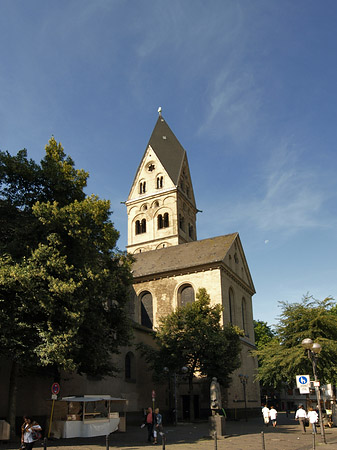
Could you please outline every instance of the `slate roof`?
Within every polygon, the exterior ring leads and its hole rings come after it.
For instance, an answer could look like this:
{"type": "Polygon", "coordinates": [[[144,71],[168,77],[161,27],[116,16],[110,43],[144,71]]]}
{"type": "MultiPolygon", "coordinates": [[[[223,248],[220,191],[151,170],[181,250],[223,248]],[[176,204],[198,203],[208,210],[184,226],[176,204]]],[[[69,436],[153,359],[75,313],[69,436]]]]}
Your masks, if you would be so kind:
{"type": "Polygon", "coordinates": [[[150,145],[158,157],[174,184],[177,186],[182,165],[186,152],[168,125],[162,116],[159,116],[147,146],[146,149],[150,145]]]}
{"type": "Polygon", "coordinates": [[[223,261],[227,253],[238,235],[238,233],[225,235],[187,243],[145,252],[139,253],[133,255],[136,259],[132,266],[134,278],[174,271],[184,270],[203,265],[207,265],[223,261]]]}

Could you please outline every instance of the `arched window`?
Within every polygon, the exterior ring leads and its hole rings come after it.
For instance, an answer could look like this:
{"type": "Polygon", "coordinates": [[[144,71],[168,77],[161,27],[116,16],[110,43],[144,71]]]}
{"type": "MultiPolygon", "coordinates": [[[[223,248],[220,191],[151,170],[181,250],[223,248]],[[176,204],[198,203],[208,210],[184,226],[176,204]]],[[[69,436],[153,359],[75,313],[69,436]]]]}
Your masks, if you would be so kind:
{"type": "Polygon", "coordinates": [[[125,357],[125,380],[134,382],[136,381],[135,366],[135,358],[133,353],[132,352],[128,352],[125,357]]]}
{"type": "Polygon", "coordinates": [[[148,328],[152,328],[153,326],[153,305],[152,296],[150,292],[143,292],[140,297],[141,307],[141,324],[146,327],[148,328]]]}
{"type": "Polygon", "coordinates": [[[247,325],[247,313],[246,302],[245,298],[242,298],[242,327],[245,333],[245,336],[248,336],[247,325]]]}
{"type": "Polygon", "coordinates": [[[157,189],[162,188],[163,186],[163,176],[158,176],[157,179],[157,189]]]}
{"type": "Polygon", "coordinates": [[[167,213],[165,213],[163,217],[161,214],[159,214],[157,219],[158,223],[158,229],[166,228],[169,227],[169,214],[167,213]]]}
{"type": "Polygon", "coordinates": [[[193,239],[194,235],[194,229],[193,225],[189,224],[188,227],[189,233],[189,237],[193,239]]]}
{"type": "Polygon", "coordinates": [[[146,192],[146,181],[142,181],[144,182],[140,182],[139,187],[139,193],[142,194],[146,192]]]}
{"type": "Polygon", "coordinates": [[[185,229],[184,218],[180,213],[179,216],[179,228],[183,230],[184,231],[185,229]]]}
{"type": "Polygon", "coordinates": [[[234,294],[232,289],[230,287],[229,292],[229,320],[232,325],[234,322],[234,294]]]}
{"type": "Polygon", "coordinates": [[[141,221],[139,220],[138,219],[135,223],[135,233],[136,235],[144,233],[146,233],[146,219],[142,219],[141,221]]]}
{"type": "Polygon", "coordinates": [[[141,233],[146,233],[146,219],[142,219],[141,224],[141,233]]]}
{"type": "Polygon", "coordinates": [[[178,305],[179,307],[183,307],[190,303],[193,303],[195,299],[194,290],[192,286],[188,284],[184,284],[179,290],[178,297],[178,305]]]}

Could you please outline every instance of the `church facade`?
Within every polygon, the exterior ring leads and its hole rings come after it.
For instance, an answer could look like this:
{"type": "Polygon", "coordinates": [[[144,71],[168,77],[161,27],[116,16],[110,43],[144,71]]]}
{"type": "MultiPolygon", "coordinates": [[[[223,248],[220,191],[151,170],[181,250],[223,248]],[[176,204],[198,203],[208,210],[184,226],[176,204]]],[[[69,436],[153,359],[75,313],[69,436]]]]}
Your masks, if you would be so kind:
{"type": "MultiPolygon", "coordinates": [[[[195,296],[199,288],[205,288],[210,296],[213,304],[220,304],[223,308],[222,324],[231,323],[243,329],[241,360],[241,366],[232,376],[231,388],[223,393],[223,404],[237,415],[238,410],[258,408],[260,404],[259,383],[254,381],[258,362],[251,354],[251,350],[255,348],[252,306],[252,300],[255,290],[238,232],[198,241],[196,223],[197,210],[186,152],[164,119],[160,114],[135,176],[126,205],[128,217],[128,243],[127,250],[136,257],[133,265],[134,295],[131,312],[134,322],[140,325],[140,329],[154,329],[157,325],[160,317],[170,313],[177,308],[195,300],[195,296]]],[[[207,387],[201,381],[196,391],[194,417],[209,408],[209,399],[207,387]]],[[[179,393],[178,407],[181,418],[187,418],[191,415],[188,410],[187,387],[182,382],[179,393]]]]}

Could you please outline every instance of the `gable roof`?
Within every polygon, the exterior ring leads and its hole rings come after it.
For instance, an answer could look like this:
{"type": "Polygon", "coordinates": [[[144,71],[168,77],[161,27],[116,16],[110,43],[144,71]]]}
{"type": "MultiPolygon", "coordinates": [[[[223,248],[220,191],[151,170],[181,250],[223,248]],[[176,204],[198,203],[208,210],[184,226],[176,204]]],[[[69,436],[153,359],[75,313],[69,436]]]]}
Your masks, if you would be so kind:
{"type": "MultiPolygon", "coordinates": [[[[166,276],[171,272],[197,270],[203,266],[211,266],[223,264],[226,256],[235,242],[239,245],[241,255],[248,279],[248,283],[241,281],[249,290],[254,295],[255,289],[243,251],[238,232],[230,234],[201,240],[134,254],[135,261],[132,266],[134,281],[137,282],[139,278],[149,278],[154,279],[159,277],[166,276]]],[[[239,281],[239,277],[226,266],[231,275],[239,281]]]]}

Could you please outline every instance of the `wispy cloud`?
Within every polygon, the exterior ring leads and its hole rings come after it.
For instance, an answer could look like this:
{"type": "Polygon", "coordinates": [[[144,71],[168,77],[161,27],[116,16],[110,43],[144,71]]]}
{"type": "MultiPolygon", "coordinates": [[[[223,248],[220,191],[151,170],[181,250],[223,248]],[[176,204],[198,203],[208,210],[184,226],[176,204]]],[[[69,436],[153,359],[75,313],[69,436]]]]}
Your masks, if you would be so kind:
{"type": "Polygon", "coordinates": [[[319,182],[324,177],[302,162],[300,149],[296,152],[289,143],[283,143],[271,153],[268,161],[261,166],[254,182],[254,186],[250,185],[250,193],[240,191],[236,200],[231,199],[230,204],[222,206],[223,215],[219,219],[225,229],[229,229],[229,225],[235,225],[236,229],[248,227],[252,230],[267,232],[275,232],[283,234],[291,234],[309,228],[321,228],[332,227],[337,224],[327,220],[327,214],[324,210],[325,203],[334,194],[330,193],[327,186],[319,182]]]}
{"type": "Polygon", "coordinates": [[[210,89],[206,118],[199,130],[199,134],[210,134],[220,137],[226,135],[235,141],[245,141],[250,137],[256,126],[260,105],[260,92],[255,82],[253,73],[247,69],[239,68],[235,62],[233,65],[238,67],[225,67],[215,79],[210,89]]]}

